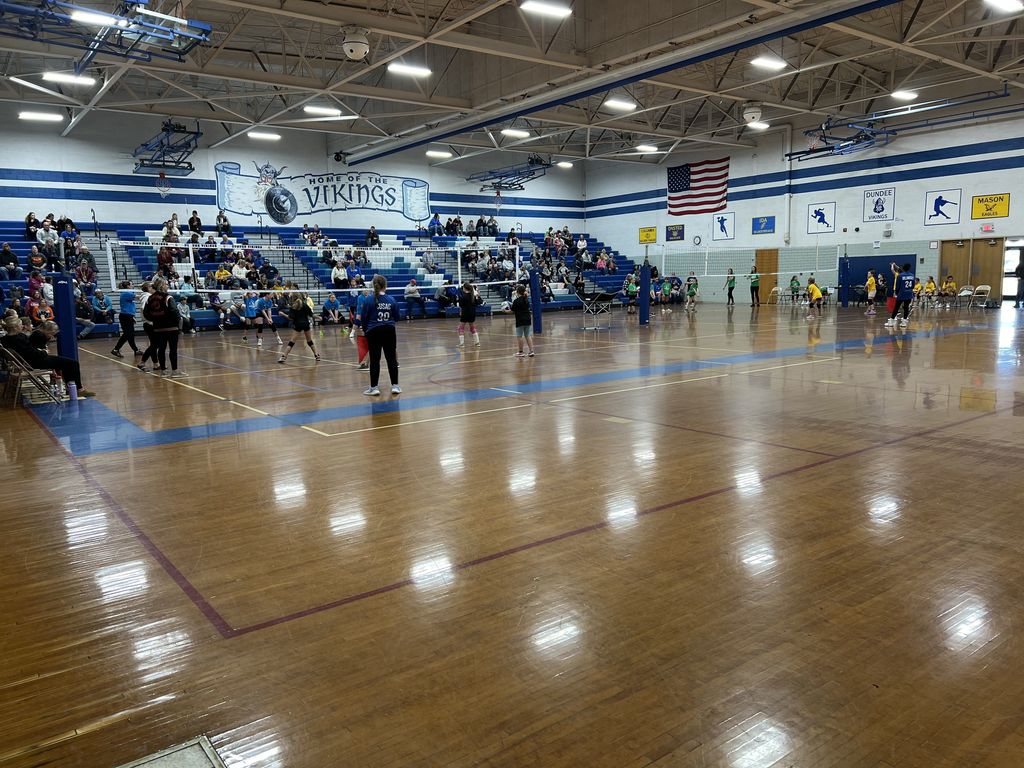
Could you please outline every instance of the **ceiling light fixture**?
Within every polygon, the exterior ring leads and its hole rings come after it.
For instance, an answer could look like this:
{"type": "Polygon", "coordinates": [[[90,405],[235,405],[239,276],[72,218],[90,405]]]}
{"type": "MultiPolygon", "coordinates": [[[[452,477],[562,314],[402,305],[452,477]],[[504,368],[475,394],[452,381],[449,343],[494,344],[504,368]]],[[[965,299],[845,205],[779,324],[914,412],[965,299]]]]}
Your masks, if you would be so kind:
{"type": "Polygon", "coordinates": [[[57,72],[45,72],[41,78],[45,81],[75,85],[91,86],[95,84],[95,78],[87,76],[80,76],[67,73],[57,72]]]}
{"type": "Polygon", "coordinates": [[[506,128],[501,130],[502,135],[512,138],[522,139],[527,138],[531,135],[529,131],[518,129],[506,128]]]}
{"type": "Polygon", "coordinates": [[[151,10],[140,4],[136,6],[136,12],[142,14],[167,21],[187,26],[189,24],[188,20],[182,18],[161,13],[151,10]]]}
{"type": "Polygon", "coordinates": [[[762,121],[752,121],[746,124],[749,128],[760,131],[767,130],[771,125],[767,123],[762,121]]]}
{"type": "Polygon", "coordinates": [[[452,157],[452,153],[447,151],[437,150],[427,150],[425,154],[428,157],[439,159],[449,159],[452,157]]]}
{"type": "Polygon", "coordinates": [[[751,64],[759,68],[777,71],[784,69],[789,66],[788,63],[777,57],[769,55],[760,55],[752,60],[751,64]]]}
{"type": "Polygon", "coordinates": [[[639,152],[647,154],[649,153],[653,153],[658,151],[658,146],[642,144],[636,146],[635,149],[639,152]]]}
{"type": "Polygon", "coordinates": [[[603,104],[604,107],[611,110],[623,112],[630,112],[638,108],[636,103],[625,99],[612,97],[605,100],[603,104]]]}
{"type": "Polygon", "coordinates": [[[400,62],[391,62],[388,66],[388,71],[396,74],[400,74],[418,77],[426,77],[431,75],[432,71],[428,68],[421,66],[405,64],[400,62]]]}
{"type": "Polygon", "coordinates": [[[276,141],[281,139],[281,135],[276,133],[259,131],[250,131],[246,134],[249,138],[259,140],[276,141]]]}
{"type": "Polygon", "coordinates": [[[74,21],[85,24],[97,25],[103,27],[115,26],[122,27],[127,27],[129,23],[126,19],[122,19],[106,14],[91,11],[79,10],[73,10],[69,17],[74,21]]]}
{"type": "Polygon", "coordinates": [[[918,93],[911,90],[899,89],[891,92],[891,97],[899,101],[912,101],[918,99],[918,93]]]}
{"type": "Polygon", "coordinates": [[[1019,0],[985,0],[985,2],[998,10],[1006,12],[1018,12],[1024,10],[1024,3],[1019,0]]]}
{"type": "Polygon", "coordinates": [[[542,0],[526,0],[520,5],[520,9],[525,12],[547,17],[558,18],[565,18],[572,14],[572,9],[563,5],[542,0]]]}
{"type": "Polygon", "coordinates": [[[557,167],[564,169],[570,169],[574,167],[574,163],[567,161],[560,161],[556,163],[557,167]]]}
{"type": "Polygon", "coordinates": [[[340,117],[341,115],[341,110],[336,108],[326,107],[312,105],[308,105],[303,108],[304,113],[321,116],[340,117]]]}
{"type": "Polygon", "coordinates": [[[19,119],[29,121],[52,122],[60,122],[64,119],[63,115],[55,113],[38,112],[32,111],[21,111],[18,115],[19,119]]]}

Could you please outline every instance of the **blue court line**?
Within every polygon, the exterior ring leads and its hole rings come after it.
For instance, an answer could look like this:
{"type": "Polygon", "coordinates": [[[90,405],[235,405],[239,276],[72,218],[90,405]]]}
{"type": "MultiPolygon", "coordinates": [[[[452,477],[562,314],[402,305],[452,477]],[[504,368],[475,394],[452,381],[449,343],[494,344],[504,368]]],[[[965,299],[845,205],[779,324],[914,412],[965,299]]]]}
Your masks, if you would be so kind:
{"type": "MultiPolygon", "coordinates": [[[[492,387],[481,389],[456,391],[448,393],[370,402],[263,417],[249,418],[152,431],[145,430],[95,399],[64,406],[46,405],[36,407],[37,415],[63,447],[78,456],[130,449],[160,446],[282,428],[308,426],[313,424],[503,398],[510,396],[492,387]]],[[[733,355],[708,361],[690,361],[550,379],[500,385],[504,389],[514,389],[523,394],[537,393],[706,370],[721,370],[721,366],[786,359],[806,355],[807,345],[785,349],[733,355]]],[[[874,337],[873,344],[880,345],[902,338],[933,338],[977,331],[979,327],[966,326],[954,328],[874,337]]],[[[814,350],[817,354],[863,348],[866,339],[852,339],[834,343],[822,343],[814,350]]]]}

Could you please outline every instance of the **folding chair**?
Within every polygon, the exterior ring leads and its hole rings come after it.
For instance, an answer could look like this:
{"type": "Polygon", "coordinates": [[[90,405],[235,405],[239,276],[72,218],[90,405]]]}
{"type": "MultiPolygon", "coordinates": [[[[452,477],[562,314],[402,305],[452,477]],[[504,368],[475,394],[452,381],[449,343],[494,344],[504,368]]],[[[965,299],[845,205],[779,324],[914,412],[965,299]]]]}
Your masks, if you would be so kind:
{"type": "Polygon", "coordinates": [[[777,286],[772,288],[766,302],[768,304],[781,304],[781,288],[777,286]]]}
{"type": "Polygon", "coordinates": [[[3,394],[4,402],[12,407],[18,407],[23,386],[26,379],[45,399],[58,404],[62,402],[61,398],[53,393],[52,388],[53,372],[48,370],[33,369],[18,354],[0,345],[0,356],[7,371],[7,379],[5,383],[3,394]]]}
{"type": "Polygon", "coordinates": [[[986,284],[977,286],[972,294],[968,303],[968,310],[979,305],[984,309],[991,293],[991,285],[986,284]]]}
{"type": "Polygon", "coordinates": [[[974,286],[968,285],[962,286],[954,299],[954,306],[959,309],[965,302],[969,303],[971,298],[974,294],[975,289],[974,286]]]}

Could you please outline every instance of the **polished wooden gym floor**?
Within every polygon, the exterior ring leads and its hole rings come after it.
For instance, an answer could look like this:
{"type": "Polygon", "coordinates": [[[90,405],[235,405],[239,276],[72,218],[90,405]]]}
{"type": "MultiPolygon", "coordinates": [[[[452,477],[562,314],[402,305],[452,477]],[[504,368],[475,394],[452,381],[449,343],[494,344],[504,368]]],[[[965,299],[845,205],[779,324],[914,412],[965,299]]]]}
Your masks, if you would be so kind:
{"type": "Polygon", "coordinates": [[[482,319],[480,348],[455,349],[455,322],[438,320],[399,325],[402,396],[369,401],[351,342],[333,328],[315,339],[325,358],[317,366],[305,348],[281,367],[271,338],[258,350],[235,331],[182,340],[183,381],[161,380],[109,356],[110,340],[88,340],[81,347],[86,383],[99,397],[75,407],[6,411],[0,417],[4,453],[0,572],[0,766],[115,766],[206,733],[228,766],[305,768],[411,766],[610,766],[1024,767],[1024,612],[1024,321],[1007,305],[1000,311],[943,311],[893,334],[852,307],[809,322],[801,309],[704,306],[695,314],[653,312],[650,329],[617,312],[608,331],[583,331],[580,313],[547,314],[535,359],[515,360],[512,318],[482,319]]]}

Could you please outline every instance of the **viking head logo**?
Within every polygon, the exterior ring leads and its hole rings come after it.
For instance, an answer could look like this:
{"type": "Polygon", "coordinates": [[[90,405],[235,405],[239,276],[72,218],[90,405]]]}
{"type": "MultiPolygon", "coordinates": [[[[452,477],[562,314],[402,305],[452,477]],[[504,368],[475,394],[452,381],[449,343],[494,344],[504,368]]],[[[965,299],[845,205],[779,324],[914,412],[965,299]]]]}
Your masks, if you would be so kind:
{"type": "Polygon", "coordinates": [[[262,167],[253,162],[259,177],[259,184],[272,186],[277,184],[277,180],[280,174],[288,167],[284,165],[281,169],[277,169],[272,165],[266,162],[262,167]]]}

